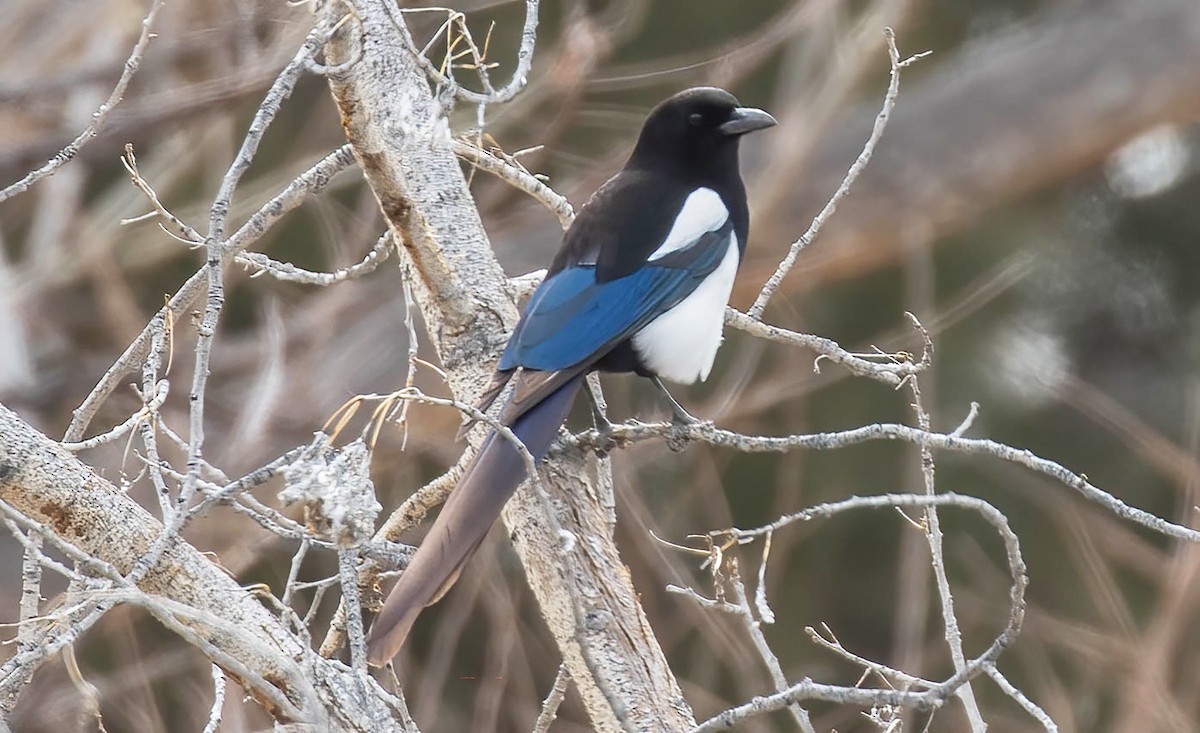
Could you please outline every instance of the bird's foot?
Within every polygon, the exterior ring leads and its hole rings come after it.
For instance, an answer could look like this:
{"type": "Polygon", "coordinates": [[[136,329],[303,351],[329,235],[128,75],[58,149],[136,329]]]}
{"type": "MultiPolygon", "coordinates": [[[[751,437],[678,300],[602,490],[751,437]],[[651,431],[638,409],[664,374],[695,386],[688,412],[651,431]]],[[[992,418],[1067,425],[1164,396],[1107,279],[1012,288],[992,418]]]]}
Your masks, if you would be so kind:
{"type": "Polygon", "coordinates": [[[596,428],[596,439],[593,445],[593,449],[598,457],[604,457],[610,454],[614,450],[620,446],[613,434],[611,423],[603,428],[599,427],[596,428]]]}
{"type": "Polygon", "coordinates": [[[711,425],[711,421],[701,420],[693,416],[675,399],[659,378],[651,376],[651,381],[670,406],[672,414],[671,425],[665,436],[666,442],[669,449],[675,452],[683,451],[692,438],[692,430],[698,426],[711,425]]]}
{"type": "Polygon", "coordinates": [[[674,452],[682,452],[694,438],[693,431],[698,428],[711,427],[714,423],[710,420],[702,420],[693,416],[681,408],[673,411],[671,423],[664,436],[667,447],[674,452]]]}
{"type": "Polygon", "coordinates": [[[590,448],[599,456],[604,457],[619,446],[614,435],[614,424],[593,405],[592,413],[594,425],[593,431],[594,437],[590,441],[590,448]]]}
{"type": "Polygon", "coordinates": [[[688,412],[677,402],[671,399],[672,421],[673,426],[678,427],[688,427],[696,425],[701,425],[709,421],[705,421],[695,417],[688,412]]]}

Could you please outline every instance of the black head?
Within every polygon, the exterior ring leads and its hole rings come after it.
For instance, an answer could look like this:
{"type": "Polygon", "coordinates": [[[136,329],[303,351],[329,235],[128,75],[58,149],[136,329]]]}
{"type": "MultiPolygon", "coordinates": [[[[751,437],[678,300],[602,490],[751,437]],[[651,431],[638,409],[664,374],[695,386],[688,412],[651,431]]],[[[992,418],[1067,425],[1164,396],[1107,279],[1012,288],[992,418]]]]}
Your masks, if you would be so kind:
{"type": "Polygon", "coordinates": [[[737,151],[739,138],[746,133],[776,125],[775,119],[762,110],[740,106],[736,98],[726,91],[711,87],[697,87],[674,95],[658,105],[647,118],[627,167],[653,170],[702,183],[724,176],[737,176],[737,151]]]}

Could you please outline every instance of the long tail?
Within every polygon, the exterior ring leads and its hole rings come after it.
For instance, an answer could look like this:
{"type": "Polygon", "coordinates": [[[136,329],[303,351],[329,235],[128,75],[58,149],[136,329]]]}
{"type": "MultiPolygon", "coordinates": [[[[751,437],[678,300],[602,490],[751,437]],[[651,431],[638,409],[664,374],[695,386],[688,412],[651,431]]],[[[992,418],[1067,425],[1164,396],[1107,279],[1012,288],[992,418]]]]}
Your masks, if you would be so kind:
{"type": "MultiPolygon", "coordinates": [[[[439,599],[456,581],[465,563],[477,548],[526,474],[520,453],[512,443],[492,431],[456,488],[450,495],[426,537],[385,602],[367,636],[368,662],[376,667],[386,664],[400,649],[421,610],[439,599]]],[[[582,376],[572,379],[514,421],[511,428],[537,461],[541,460],[566,418],[582,381],[582,376]]]]}

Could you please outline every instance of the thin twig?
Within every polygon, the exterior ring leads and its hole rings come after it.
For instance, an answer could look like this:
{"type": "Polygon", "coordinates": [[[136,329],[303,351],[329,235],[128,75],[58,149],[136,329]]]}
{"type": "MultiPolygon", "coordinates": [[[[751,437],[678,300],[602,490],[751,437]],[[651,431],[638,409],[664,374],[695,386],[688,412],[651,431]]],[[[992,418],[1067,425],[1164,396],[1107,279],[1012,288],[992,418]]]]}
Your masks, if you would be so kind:
{"type": "Polygon", "coordinates": [[[310,271],[288,262],[280,262],[264,254],[256,252],[239,252],[235,258],[238,263],[256,269],[251,278],[265,274],[281,281],[320,286],[324,287],[346,281],[357,279],[373,272],[388,258],[393,250],[391,232],[384,233],[369,252],[358,263],[330,272],[320,272],[310,271]]]}
{"type": "Polygon", "coordinates": [[[602,435],[592,429],[573,436],[570,443],[582,447],[604,447],[611,438],[619,445],[653,439],[665,439],[670,433],[686,439],[747,452],[782,452],[801,449],[818,450],[840,449],[872,441],[889,440],[928,445],[932,449],[972,455],[986,455],[1024,467],[1053,479],[1078,492],[1087,499],[1104,507],[1119,517],[1175,539],[1200,542],[1200,531],[1168,521],[1148,512],[1131,506],[1091,483],[1084,475],[1073,472],[1056,462],[994,440],[957,437],[947,434],[928,432],[903,424],[877,423],[843,431],[777,436],[752,436],[701,424],[679,426],[671,423],[629,423],[613,425],[611,430],[602,435]]]}
{"type": "Polygon", "coordinates": [[[52,174],[58,169],[75,158],[85,145],[93,139],[104,124],[109,114],[123,98],[128,85],[138,70],[149,41],[155,37],[151,31],[155,18],[164,4],[164,0],[154,0],[149,11],[142,21],[140,35],[124,65],[122,73],[109,96],[92,115],[92,120],[76,138],[45,164],[0,191],[0,203],[27,190],[31,186],[40,180],[52,174]]]}
{"type": "Polygon", "coordinates": [[[214,697],[209,718],[202,733],[217,733],[221,723],[226,687],[226,676],[220,667],[214,664],[211,668],[211,673],[214,685],[214,697]]]}
{"type": "Polygon", "coordinates": [[[480,169],[490,173],[529,195],[556,215],[564,229],[570,226],[575,216],[574,209],[568,200],[536,177],[510,156],[502,157],[498,154],[484,150],[472,144],[455,139],[452,143],[452,148],[456,155],[480,169]]]}
{"type": "MultiPolygon", "coordinates": [[[[762,630],[760,623],[756,620],[751,609],[736,559],[732,563],[732,570],[730,574],[729,583],[733,590],[735,602],[740,611],[739,615],[775,685],[777,692],[785,690],[789,685],[777,657],[771,649],[762,630]]],[[[792,703],[787,709],[803,733],[815,733],[808,712],[797,703],[792,703]]]]}
{"type": "MultiPolygon", "coordinates": [[[[166,428],[158,419],[156,411],[151,411],[149,415],[150,419],[140,421],[140,432],[146,456],[146,465],[164,523],[169,519],[172,510],[170,492],[165,479],[159,454],[157,441],[159,428],[166,428]]],[[[143,399],[157,389],[161,364],[161,356],[164,350],[170,351],[169,347],[163,347],[171,342],[172,323],[156,316],[151,322],[151,347],[142,365],[142,391],[143,399]]]]}
{"type": "Polygon", "coordinates": [[[145,215],[130,219],[122,220],[122,224],[130,224],[141,220],[147,216],[157,216],[169,223],[174,231],[167,229],[168,233],[190,243],[199,244],[203,242],[203,236],[193,228],[178,217],[162,203],[157,193],[151,185],[141,174],[132,143],[126,143],[121,161],[123,166],[130,176],[132,184],[141,191],[155,209],[145,215]]]}
{"type": "Polygon", "coordinates": [[[558,709],[565,697],[567,687],[570,681],[570,675],[564,662],[559,667],[555,680],[550,691],[544,701],[531,733],[547,733],[556,718],[558,709]]]}
{"type": "Polygon", "coordinates": [[[347,144],[327,154],[294,179],[282,190],[263,206],[228,238],[229,249],[234,252],[243,250],[259,238],[285,215],[296,208],[310,197],[325,189],[335,176],[355,163],[351,146],[347,144]]]}
{"type": "MultiPolygon", "coordinates": [[[[945,565],[942,534],[937,509],[932,505],[925,508],[925,535],[930,548],[931,558],[942,614],[944,636],[950,649],[952,662],[956,671],[962,671],[966,665],[966,658],[963,650],[961,633],[954,609],[954,602],[945,565]]],[[[973,733],[984,733],[988,727],[981,714],[969,681],[955,692],[963,704],[973,733]]],[[[927,496],[936,496],[935,465],[932,453],[927,445],[918,444],[925,492],[927,496]]],[[[931,432],[930,418],[923,405],[918,378],[914,376],[908,381],[913,397],[912,406],[916,414],[918,426],[922,431],[931,432]]]]}
{"type": "Polygon", "coordinates": [[[785,707],[798,701],[812,699],[864,707],[879,705],[910,706],[920,711],[938,708],[963,685],[986,670],[1019,633],[1024,617],[1025,604],[1024,595],[1028,581],[1018,539],[1009,526],[1006,517],[989,503],[974,497],[947,493],[938,495],[893,494],[853,497],[841,501],[818,505],[780,518],[770,524],[750,530],[723,530],[744,541],[764,536],[796,522],[825,518],[848,511],[867,508],[954,506],[976,511],[996,529],[1003,542],[1013,583],[1010,593],[1010,612],[1006,625],[984,652],[946,680],[922,691],[846,687],[820,684],[807,679],[775,694],[756,698],[748,703],[725,711],[697,726],[691,733],[725,730],[746,719],[785,707]]]}
{"type": "Polygon", "coordinates": [[[794,264],[800,252],[814,240],[829,217],[833,214],[842,198],[847,194],[862,171],[869,162],[889,120],[899,92],[900,70],[930,52],[925,52],[901,61],[895,43],[895,35],[891,27],[884,30],[890,64],[890,77],[882,108],[877,116],[871,133],[859,156],[850,167],[841,184],[801,237],[791,245],[787,254],[763,286],[757,298],[747,312],[750,317],[756,320],[760,319],[770,299],[794,264]]]}
{"type": "Polygon", "coordinates": [[[810,626],[804,629],[814,643],[853,663],[861,666],[888,682],[897,682],[904,686],[930,688],[938,685],[936,683],[887,666],[861,656],[845,648],[825,623],[821,626],[830,635],[828,639],[818,631],[810,626]]]}
{"type": "Polygon", "coordinates": [[[884,353],[873,355],[874,361],[864,355],[847,351],[831,339],[792,331],[763,323],[750,316],[731,307],[725,307],[725,324],[754,336],[779,343],[811,349],[819,354],[813,365],[813,371],[819,373],[820,361],[826,360],[844,367],[855,375],[870,378],[897,387],[909,376],[923,371],[929,363],[926,358],[917,360],[907,353],[888,354],[884,353]]]}
{"type": "Polygon", "coordinates": [[[281,604],[286,607],[290,607],[292,604],[293,596],[297,588],[297,582],[300,570],[309,548],[311,544],[309,540],[302,540],[299,545],[294,555],[290,564],[289,572],[281,598],[281,604]]]}
{"type": "Polygon", "coordinates": [[[1008,680],[993,664],[986,667],[986,672],[997,684],[1002,690],[1014,700],[1028,713],[1049,733],[1057,733],[1058,727],[1044,710],[1034,703],[1008,680]]]}
{"type": "Polygon", "coordinates": [[[957,428],[949,434],[954,438],[962,437],[968,431],[973,424],[979,413],[980,407],[978,402],[972,401],[967,415],[957,428]]]}
{"type": "Polygon", "coordinates": [[[73,452],[78,452],[91,449],[118,439],[158,411],[164,402],[169,392],[169,380],[159,380],[152,393],[152,398],[139,410],[123,422],[106,432],[83,441],[77,442],[65,442],[61,444],[63,448],[73,452]]]}

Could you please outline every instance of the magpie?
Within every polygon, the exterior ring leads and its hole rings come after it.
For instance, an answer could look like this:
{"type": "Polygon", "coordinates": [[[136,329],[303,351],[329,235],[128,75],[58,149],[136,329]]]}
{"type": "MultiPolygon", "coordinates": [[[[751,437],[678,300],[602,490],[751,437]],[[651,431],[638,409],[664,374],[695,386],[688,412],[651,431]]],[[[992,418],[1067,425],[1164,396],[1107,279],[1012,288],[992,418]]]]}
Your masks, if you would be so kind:
{"type": "MultiPolygon", "coordinates": [[[[536,461],[542,460],[567,416],[586,374],[591,371],[632,372],[651,379],[666,392],[659,378],[686,385],[707,378],[722,338],[724,310],[747,243],[749,219],[746,191],[739,172],[738,145],[741,135],[777,124],[766,111],[741,106],[733,95],[716,87],[686,89],[659,104],[647,117],[633,151],[623,169],[596,191],[579,211],[541,285],[535,290],[498,363],[494,377],[478,404],[486,412],[511,382],[513,389],[497,418],[519,438],[536,461]]],[[[513,444],[493,431],[487,438],[376,617],[367,637],[368,659],[372,665],[385,665],[400,649],[421,609],[439,600],[452,585],[525,475],[523,459],[513,444]]],[[[687,419],[686,413],[671,399],[677,419],[687,419]]]]}

